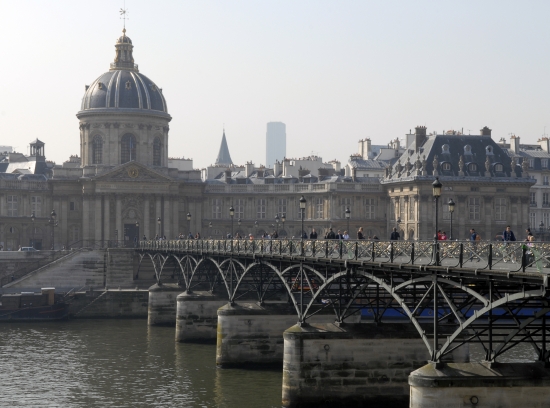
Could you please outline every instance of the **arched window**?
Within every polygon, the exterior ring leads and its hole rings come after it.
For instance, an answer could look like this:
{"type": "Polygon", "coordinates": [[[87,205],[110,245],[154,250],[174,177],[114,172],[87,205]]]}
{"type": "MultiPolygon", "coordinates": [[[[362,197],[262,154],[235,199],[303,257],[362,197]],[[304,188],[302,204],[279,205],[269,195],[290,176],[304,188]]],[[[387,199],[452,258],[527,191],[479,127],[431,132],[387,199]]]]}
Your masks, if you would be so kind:
{"type": "Polygon", "coordinates": [[[153,165],[156,166],[161,166],[161,141],[159,137],[154,138],[153,149],[153,165]]]}
{"type": "Polygon", "coordinates": [[[133,134],[125,134],[121,140],[121,164],[123,164],[136,159],[136,140],[133,134]]]}
{"type": "Polygon", "coordinates": [[[92,164],[102,164],[102,155],[103,141],[100,135],[96,135],[93,140],[92,145],[92,164]]]}

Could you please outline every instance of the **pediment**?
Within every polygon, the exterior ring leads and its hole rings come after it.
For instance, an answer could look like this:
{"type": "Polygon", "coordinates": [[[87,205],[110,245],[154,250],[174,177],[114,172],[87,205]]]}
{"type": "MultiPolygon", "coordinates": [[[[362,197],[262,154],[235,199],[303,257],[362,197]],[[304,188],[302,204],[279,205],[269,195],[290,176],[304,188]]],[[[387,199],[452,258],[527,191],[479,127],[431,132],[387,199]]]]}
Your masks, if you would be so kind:
{"type": "Polygon", "coordinates": [[[169,177],[164,175],[138,163],[130,162],[113,169],[106,173],[94,178],[97,181],[110,181],[139,182],[169,182],[173,180],[169,177]]]}

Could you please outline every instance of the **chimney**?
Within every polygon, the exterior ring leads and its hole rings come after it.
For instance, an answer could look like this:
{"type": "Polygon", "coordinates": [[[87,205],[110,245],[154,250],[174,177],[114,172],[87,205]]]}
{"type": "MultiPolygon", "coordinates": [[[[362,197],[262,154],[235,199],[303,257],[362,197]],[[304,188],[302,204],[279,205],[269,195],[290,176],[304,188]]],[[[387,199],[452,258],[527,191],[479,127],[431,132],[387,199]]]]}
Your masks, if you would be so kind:
{"type": "Polygon", "coordinates": [[[225,180],[226,184],[230,184],[231,182],[231,176],[232,172],[231,169],[226,169],[225,172],[225,180]]]}
{"type": "Polygon", "coordinates": [[[277,159],[274,165],[274,176],[277,178],[281,171],[281,164],[277,159]]]}
{"type": "Polygon", "coordinates": [[[341,165],[340,161],[335,160],[331,162],[332,166],[337,173],[339,173],[341,169],[341,165]]]}
{"type": "Polygon", "coordinates": [[[352,167],[351,171],[352,175],[352,179],[355,183],[356,179],[356,175],[357,171],[356,167],[352,167]]]}
{"type": "Polygon", "coordinates": [[[550,152],[550,139],[546,137],[542,137],[542,138],[538,140],[538,142],[543,151],[548,152],[550,152]]]}
{"type": "Polygon", "coordinates": [[[490,138],[492,130],[490,129],[487,126],[483,127],[480,131],[482,136],[489,136],[490,138]]]}
{"type": "Polygon", "coordinates": [[[365,159],[365,153],[369,154],[366,152],[365,151],[365,141],[361,139],[358,143],[359,143],[359,153],[362,158],[365,159]]]}
{"type": "Polygon", "coordinates": [[[417,126],[415,129],[415,138],[416,152],[418,153],[420,148],[424,143],[426,139],[426,135],[427,129],[425,126],[417,126]]]}
{"type": "Polygon", "coordinates": [[[245,166],[245,174],[246,178],[249,178],[252,174],[254,170],[254,164],[251,162],[247,162],[245,166]]]}
{"type": "Polygon", "coordinates": [[[261,168],[257,170],[257,178],[264,178],[264,168],[261,168]]]}
{"type": "Polygon", "coordinates": [[[367,152],[366,153],[366,157],[363,158],[365,159],[369,159],[371,157],[372,149],[371,144],[371,140],[372,139],[368,138],[366,140],[367,147],[366,148],[367,152]]]}
{"type": "Polygon", "coordinates": [[[518,154],[519,152],[520,141],[520,137],[515,135],[512,135],[510,138],[510,150],[514,153],[518,154]]]}

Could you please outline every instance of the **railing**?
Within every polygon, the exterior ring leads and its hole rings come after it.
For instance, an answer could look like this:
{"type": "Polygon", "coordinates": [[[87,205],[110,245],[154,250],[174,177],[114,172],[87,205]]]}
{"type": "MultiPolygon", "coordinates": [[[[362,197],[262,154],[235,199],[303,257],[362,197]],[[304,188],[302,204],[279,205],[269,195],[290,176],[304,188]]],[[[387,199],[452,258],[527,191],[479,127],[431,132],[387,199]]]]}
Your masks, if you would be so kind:
{"type": "Polygon", "coordinates": [[[233,254],[250,255],[270,255],[286,257],[302,257],[324,259],[358,260],[367,262],[388,263],[407,265],[426,265],[456,268],[471,268],[479,270],[499,270],[511,272],[524,271],[546,273],[550,273],[550,243],[541,242],[461,241],[390,241],[368,240],[311,240],[289,239],[256,239],[252,240],[238,239],[204,239],[200,240],[175,240],[139,241],[139,249],[143,250],[204,253],[229,255],[233,254]]]}

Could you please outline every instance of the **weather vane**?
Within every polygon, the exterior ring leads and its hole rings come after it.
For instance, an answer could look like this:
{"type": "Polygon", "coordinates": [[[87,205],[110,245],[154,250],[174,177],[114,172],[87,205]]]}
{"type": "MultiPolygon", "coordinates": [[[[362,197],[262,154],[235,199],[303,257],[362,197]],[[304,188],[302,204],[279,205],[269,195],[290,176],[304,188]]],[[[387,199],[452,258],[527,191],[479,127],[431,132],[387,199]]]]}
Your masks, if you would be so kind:
{"type": "Polygon", "coordinates": [[[128,9],[125,6],[125,1],[124,3],[124,8],[121,8],[119,13],[121,17],[120,18],[124,20],[124,30],[125,28],[125,20],[130,18],[127,16],[129,13],[128,9]]]}

